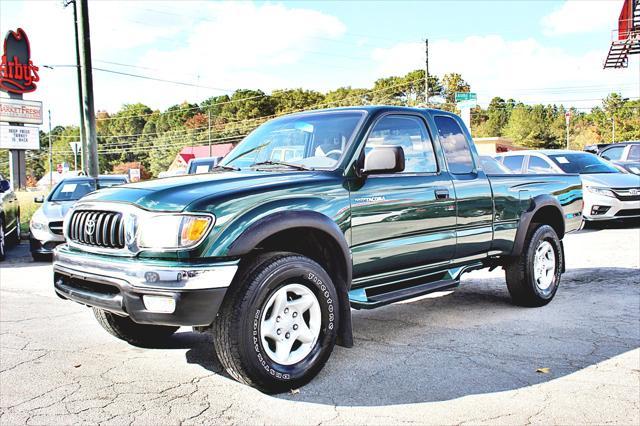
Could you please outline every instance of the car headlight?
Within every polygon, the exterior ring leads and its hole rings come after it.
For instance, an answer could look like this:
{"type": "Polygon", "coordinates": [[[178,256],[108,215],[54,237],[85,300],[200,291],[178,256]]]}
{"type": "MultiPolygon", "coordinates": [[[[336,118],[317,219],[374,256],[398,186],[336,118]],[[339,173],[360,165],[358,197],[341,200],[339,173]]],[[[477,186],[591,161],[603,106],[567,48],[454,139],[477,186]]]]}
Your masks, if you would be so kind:
{"type": "Polygon", "coordinates": [[[611,190],[604,188],[590,186],[586,186],[587,191],[591,192],[595,194],[611,197],[615,197],[614,193],[611,190]]]}
{"type": "Polygon", "coordinates": [[[204,237],[214,222],[214,217],[207,215],[172,215],[168,214],[153,216],[145,219],[140,225],[138,233],[138,245],[140,248],[155,249],[179,249],[191,247],[199,243],[204,237]]]}
{"type": "Polygon", "coordinates": [[[37,210],[32,217],[30,223],[30,227],[35,230],[45,230],[47,226],[47,222],[46,217],[42,214],[41,210],[37,210]]]}

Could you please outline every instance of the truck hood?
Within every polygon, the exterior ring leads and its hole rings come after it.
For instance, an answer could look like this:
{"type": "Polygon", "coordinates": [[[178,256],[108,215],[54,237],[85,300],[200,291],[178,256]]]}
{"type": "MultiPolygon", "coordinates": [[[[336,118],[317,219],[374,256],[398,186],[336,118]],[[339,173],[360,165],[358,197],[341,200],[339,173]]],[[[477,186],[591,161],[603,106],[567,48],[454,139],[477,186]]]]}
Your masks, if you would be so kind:
{"type": "Polygon", "coordinates": [[[218,195],[228,195],[235,192],[252,191],[262,188],[266,191],[279,186],[307,184],[312,182],[326,180],[330,176],[328,172],[320,171],[279,171],[218,171],[206,174],[188,175],[158,179],[102,189],[85,196],[82,201],[116,202],[131,203],[148,210],[165,211],[183,211],[189,204],[206,197],[214,197],[218,195]]]}
{"type": "Polygon", "coordinates": [[[602,173],[598,174],[582,174],[581,177],[584,185],[603,187],[606,188],[636,188],[640,187],[640,178],[636,175],[624,173],[602,173]]]}

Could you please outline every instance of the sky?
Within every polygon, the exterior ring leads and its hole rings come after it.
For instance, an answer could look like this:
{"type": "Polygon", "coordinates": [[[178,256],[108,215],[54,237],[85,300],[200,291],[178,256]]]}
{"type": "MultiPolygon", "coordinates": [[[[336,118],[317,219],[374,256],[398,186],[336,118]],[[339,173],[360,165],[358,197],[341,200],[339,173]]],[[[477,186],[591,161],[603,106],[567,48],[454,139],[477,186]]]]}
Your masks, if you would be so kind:
{"type": "MultiPolygon", "coordinates": [[[[371,87],[376,79],[425,67],[424,38],[429,38],[430,73],[441,76],[449,72],[459,72],[477,94],[479,103],[486,106],[492,97],[514,98],[526,103],[562,104],[586,109],[601,103],[601,98],[614,91],[632,99],[640,97],[640,55],[631,58],[629,69],[602,70],[623,0],[425,1],[303,1],[287,2],[89,1],[89,10],[96,110],[117,111],[123,104],[141,102],[160,110],[185,101],[194,103],[241,88],[260,89],[268,93],[274,89],[301,87],[325,92],[342,86],[371,87]],[[174,81],[163,82],[117,74],[110,71],[174,81]]],[[[75,51],[72,7],[63,8],[62,1],[32,1],[0,0],[0,33],[22,27],[30,37],[32,61],[41,68],[38,91],[25,95],[25,99],[41,100],[51,112],[53,125],[75,124],[79,121],[75,67],[75,51]]]]}

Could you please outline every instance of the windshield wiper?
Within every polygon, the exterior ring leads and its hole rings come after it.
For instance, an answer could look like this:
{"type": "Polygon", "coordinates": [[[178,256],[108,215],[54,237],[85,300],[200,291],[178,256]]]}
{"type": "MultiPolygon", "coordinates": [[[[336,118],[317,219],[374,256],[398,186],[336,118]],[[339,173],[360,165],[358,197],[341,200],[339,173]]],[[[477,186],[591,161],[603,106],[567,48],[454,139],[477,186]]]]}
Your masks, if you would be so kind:
{"type": "Polygon", "coordinates": [[[229,170],[234,171],[238,171],[242,170],[238,167],[227,165],[218,164],[212,168],[212,170],[219,169],[229,170]]]}
{"type": "Polygon", "coordinates": [[[267,160],[268,161],[263,161],[252,164],[251,167],[253,167],[265,165],[279,165],[288,167],[293,168],[299,170],[309,171],[314,169],[298,164],[290,163],[281,161],[277,161],[267,160]]]}

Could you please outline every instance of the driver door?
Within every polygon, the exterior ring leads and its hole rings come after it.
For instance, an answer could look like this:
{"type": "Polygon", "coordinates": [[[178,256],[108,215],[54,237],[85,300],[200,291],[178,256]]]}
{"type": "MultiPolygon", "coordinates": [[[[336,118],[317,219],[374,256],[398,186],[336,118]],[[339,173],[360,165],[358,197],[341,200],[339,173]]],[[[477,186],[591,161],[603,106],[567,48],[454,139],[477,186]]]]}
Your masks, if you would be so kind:
{"type": "Polygon", "coordinates": [[[440,170],[435,157],[433,143],[422,116],[410,114],[390,114],[382,117],[374,125],[364,147],[365,155],[377,146],[401,146],[405,156],[405,168],[404,172],[385,174],[373,174],[351,181],[350,191],[352,220],[352,247],[354,271],[354,278],[386,272],[400,271],[411,268],[445,262],[452,258],[455,247],[455,229],[456,219],[454,190],[449,173],[440,170]]]}

